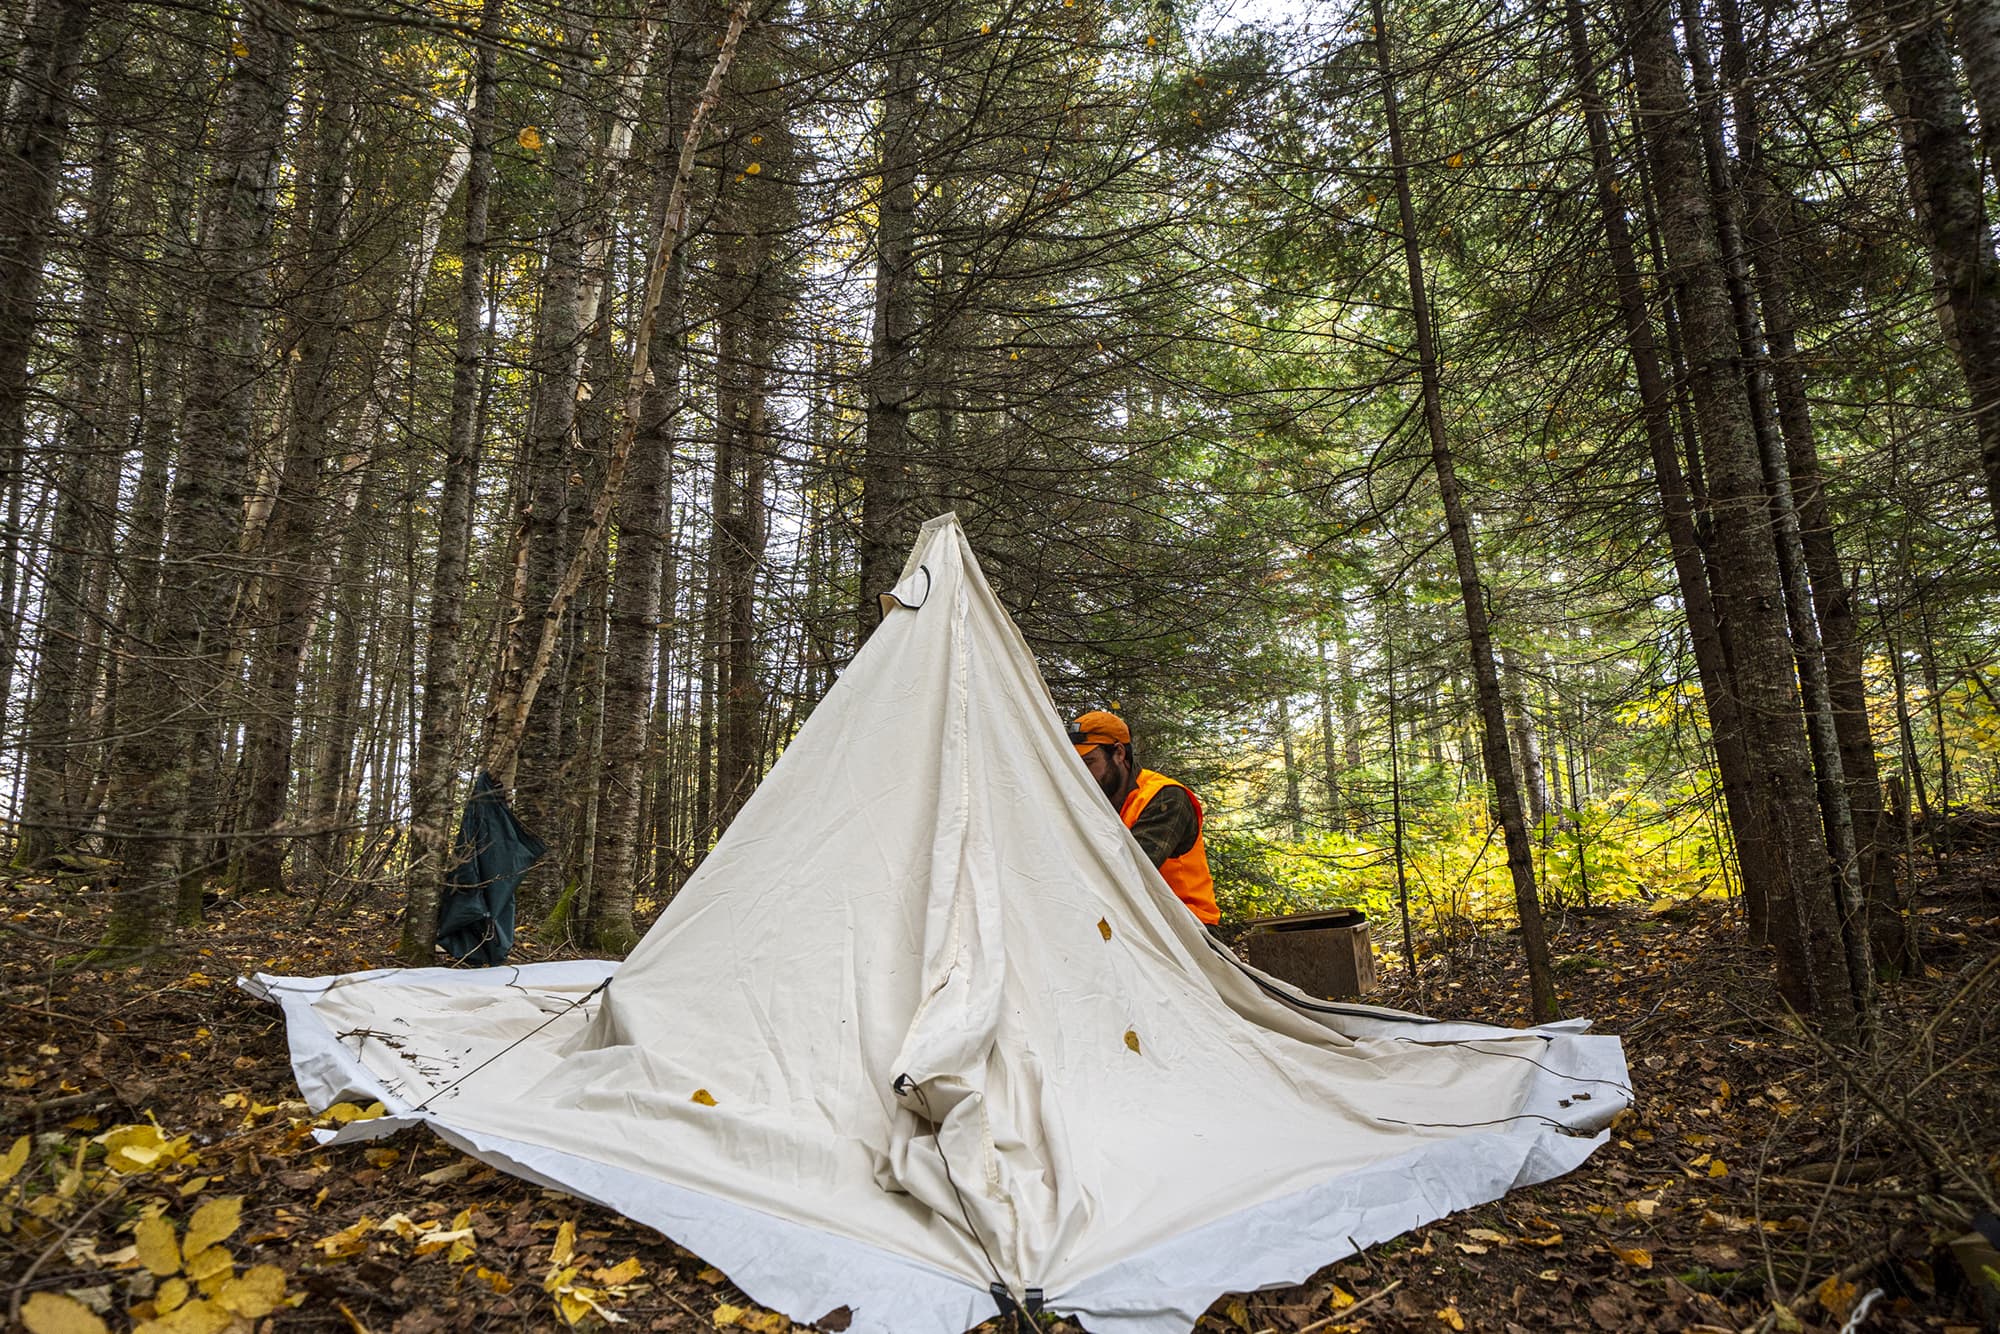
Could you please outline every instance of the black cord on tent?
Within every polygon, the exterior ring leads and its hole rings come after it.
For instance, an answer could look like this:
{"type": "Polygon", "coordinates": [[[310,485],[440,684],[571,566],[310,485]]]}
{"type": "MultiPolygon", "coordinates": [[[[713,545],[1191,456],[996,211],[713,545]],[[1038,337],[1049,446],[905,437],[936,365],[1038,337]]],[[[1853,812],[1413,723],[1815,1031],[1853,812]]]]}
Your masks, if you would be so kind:
{"type": "Polygon", "coordinates": [[[966,1229],[974,1239],[994,1276],[989,1292],[995,1301],[1000,1315],[1014,1318],[1017,1322],[1022,1315],[1033,1317],[1043,1308],[1043,1290],[1039,1287],[1025,1288],[1024,1301],[1016,1301],[970,1213],[937,1133],[943,1127],[930,1109],[927,1096],[920,1085],[905,1072],[895,1079],[891,1088],[899,1095],[914,1094],[922,1108],[922,1115],[933,1128],[931,1137],[947,1181],[958,1204],[966,1229]]]}
{"type": "Polygon", "coordinates": [[[524,1042],[540,1033],[552,1023],[584,1005],[607,988],[612,978],[607,976],[583,996],[571,1002],[567,1009],[557,1011],[531,1030],[491,1055],[477,1066],[436,1090],[422,1102],[409,1109],[412,1113],[426,1111],[431,1102],[447,1093],[524,1042]]]}

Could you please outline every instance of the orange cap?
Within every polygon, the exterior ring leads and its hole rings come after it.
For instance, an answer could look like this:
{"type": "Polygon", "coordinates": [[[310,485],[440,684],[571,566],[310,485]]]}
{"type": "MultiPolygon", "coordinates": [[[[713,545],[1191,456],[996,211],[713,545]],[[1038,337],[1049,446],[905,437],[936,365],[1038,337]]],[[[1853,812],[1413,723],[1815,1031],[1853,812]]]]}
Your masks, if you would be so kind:
{"type": "Polygon", "coordinates": [[[1131,740],[1130,728],[1118,715],[1107,711],[1095,710],[1083,714],[1074,721],[1069,732],[1069,737],[1080,756],[1100,745],[1117,744],[1129,744],[1131,740]]]}

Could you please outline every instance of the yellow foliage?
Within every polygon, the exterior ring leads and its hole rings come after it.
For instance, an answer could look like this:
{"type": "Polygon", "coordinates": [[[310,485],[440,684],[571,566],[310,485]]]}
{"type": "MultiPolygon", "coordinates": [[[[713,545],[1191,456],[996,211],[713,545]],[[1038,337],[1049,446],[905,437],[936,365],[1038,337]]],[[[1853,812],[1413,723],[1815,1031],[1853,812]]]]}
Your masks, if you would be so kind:
{"type": "Polygon", "coordinates": [[[33,1334],[108,1334],[105,1322],[80,1302],[66,1295],[46,1292],[36,1292],[27,1298],[21,1309],[22,1324],[33,1334]]]}

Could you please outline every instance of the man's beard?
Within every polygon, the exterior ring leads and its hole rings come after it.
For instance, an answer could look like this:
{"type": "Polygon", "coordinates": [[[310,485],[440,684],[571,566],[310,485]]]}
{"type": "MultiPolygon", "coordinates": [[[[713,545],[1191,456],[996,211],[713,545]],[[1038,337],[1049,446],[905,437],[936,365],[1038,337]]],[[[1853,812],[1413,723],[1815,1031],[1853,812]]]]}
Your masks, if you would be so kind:
{"type": "Polygon", "coordinates": [[[1100,786],[1109,801],[1116,807],[1130,777],[1130,768],[1121,760],[1112,760],[1107,765],[1107,772],[1100,782],[1100,786]]]}

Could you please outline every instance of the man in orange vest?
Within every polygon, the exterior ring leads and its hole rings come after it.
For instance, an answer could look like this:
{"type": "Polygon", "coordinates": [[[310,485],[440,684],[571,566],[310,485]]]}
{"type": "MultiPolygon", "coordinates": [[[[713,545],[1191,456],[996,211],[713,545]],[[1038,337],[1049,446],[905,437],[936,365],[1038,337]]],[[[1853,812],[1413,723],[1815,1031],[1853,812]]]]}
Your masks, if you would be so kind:
{"type": "Polygon", "coordinates": [[[1203,924],[1213,926],[1220,918],[1202,837],[1203,810],[1199,801],[1184,784],[1139,766],[1133,757],[1130,729],[1116,714],[1102,710],[1087,712],[1076,719],[1068,733],[1071,741],[1127,828],[1179,898],[1203,924]]]}

